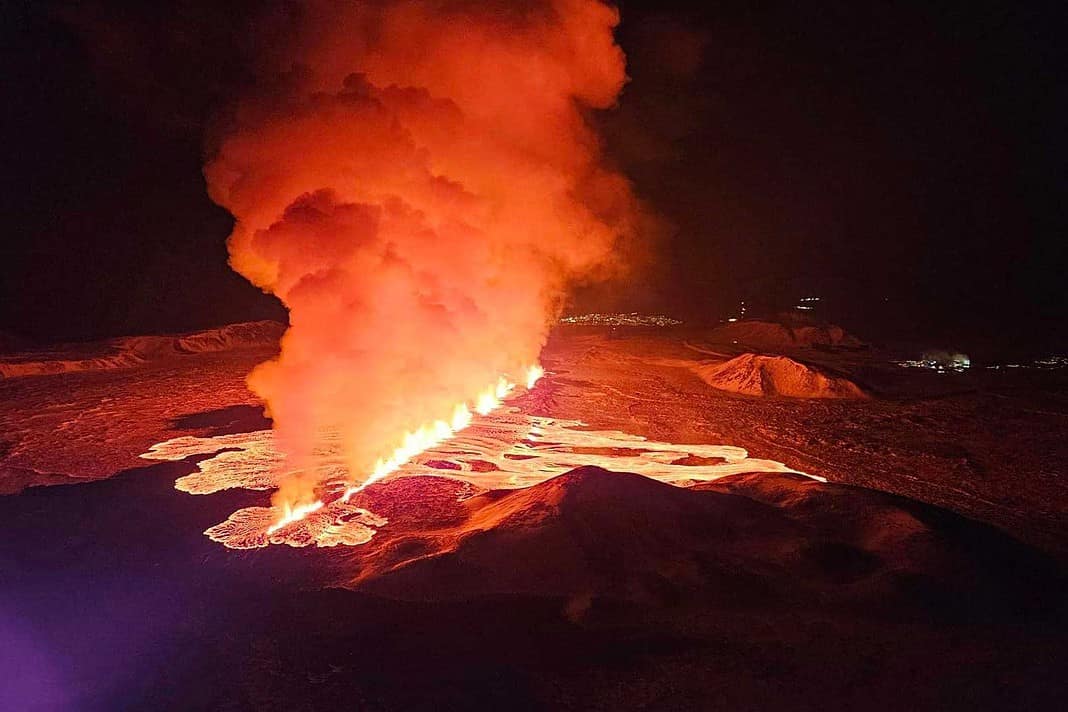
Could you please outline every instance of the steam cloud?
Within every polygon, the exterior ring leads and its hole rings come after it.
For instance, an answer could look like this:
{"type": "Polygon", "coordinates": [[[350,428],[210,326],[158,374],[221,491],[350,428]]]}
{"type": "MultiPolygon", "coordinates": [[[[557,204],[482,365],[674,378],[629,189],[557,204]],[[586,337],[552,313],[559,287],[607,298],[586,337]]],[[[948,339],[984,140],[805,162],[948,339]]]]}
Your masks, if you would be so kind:
{"type": "Polygon", "coordinates": [[[316,483],[299,474],[315,450],[318,434],[328,428],[340,433],[351,481],[365,480],[376,460],[396,448],[403,433],[435,419],[448,419],[456,402],[468,401],[503,373],[515,379],[536,359],[572,285],[620,275],[625,255],[651,224],[625,178],[605,166],[586,112],[613,106],[625,81],[624,56],[612,37],[619,13],[597,0],[417,0],[355,3],[323,0],[302,3],[262,32],[270,41],[256,90],[236,100],[205,168],[211,198],[237,218],[229,244],[232,266],[259,287],[280,297],[291,313],[280,356],[254,369],[248,383],[266,402],[291,476],[279,493],[288,502],[307,500],[316,483]]]}

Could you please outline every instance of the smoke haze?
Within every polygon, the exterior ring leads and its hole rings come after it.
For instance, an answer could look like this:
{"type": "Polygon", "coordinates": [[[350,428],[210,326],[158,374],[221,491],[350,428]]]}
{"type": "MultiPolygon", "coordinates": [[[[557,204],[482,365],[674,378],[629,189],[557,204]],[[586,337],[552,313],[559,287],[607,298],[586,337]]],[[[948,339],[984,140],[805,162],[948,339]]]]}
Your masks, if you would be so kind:
{"type": "Polygon", "coordinates": [[[376,460],[392,452],[405,432],[449,414],[503,374],[516,381],[537,356],[572,287],[619,277],[654,225],[623,176],[604,165],[599,142],[585,113],[613,107],[626,80],[623,54],[612,38],[619,13],[597,0],[338,2],[314,0],[265,19],[258,29],[263,51],[257,89],[238,98],[222,120],[205,172],[211,198],[237,218],[228,246],[233,269],[283,301],[291,316],[279,358],[259,366],[248,378],[252,389],[266,401],[288,469],[298,472],[279,492],[288,503],[308,499],[316,483],[299,476],[323,429],[339,432],[352,482],[365,480],[376,460]]]}

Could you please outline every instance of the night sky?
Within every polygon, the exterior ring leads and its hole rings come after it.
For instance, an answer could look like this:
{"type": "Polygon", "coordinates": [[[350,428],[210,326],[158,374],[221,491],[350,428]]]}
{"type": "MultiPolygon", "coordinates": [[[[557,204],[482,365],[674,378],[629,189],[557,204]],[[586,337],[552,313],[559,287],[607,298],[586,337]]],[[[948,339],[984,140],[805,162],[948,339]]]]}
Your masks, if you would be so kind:
{"type": "MultiPolygon", "coordinates": [[[[1005,340],[1051,349],[1063,343],[1068,305],[1064,292],[1068,143],[1063,41],[1068,26],[1061,3],[796,3],[706,2],[696,11],[681,3],[627,1],[619,34],[632,78],[615,113],[598,116],[610,158],[630,175],[640,192],[675,228],[654,266],[617,293],[614,307],[659,310],[698,322],[727,316],[741,298],[775,308],[807,295],[823,296],[828,314],[869,338],[910,337],[944,345],[1005,340]]],[[[281,307],[228,269],[224,244],[231,218],[207,199],[200,171],[210,119],[248,78],[249,28],[261,2],[4,3],[2,216],[5,222],[0,259],[0,329],[47,340],[186,330],[258,318],[285,318],[281,307]]]]}

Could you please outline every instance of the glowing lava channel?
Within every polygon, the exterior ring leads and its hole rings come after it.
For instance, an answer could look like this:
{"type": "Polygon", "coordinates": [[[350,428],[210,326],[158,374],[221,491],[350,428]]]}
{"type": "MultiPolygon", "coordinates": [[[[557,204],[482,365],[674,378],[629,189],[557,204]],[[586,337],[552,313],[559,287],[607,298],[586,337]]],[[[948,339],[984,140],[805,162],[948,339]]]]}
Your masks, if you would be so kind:
{"type": "MultiPolygon", "coordinates": [[[[387,459],[378,459],[371,475],[364,482],[347,488],[340,500],[346,502],[354,495],[371,484],[381,480],[397,470],[417,455],[446,441],[471,424],[473,416],[466,402],[455,405],[451,421],[438,420],[404,436],[402,443],[387,459]]],[[[479,415],[487,415],[501,406],[505,398],[515,389],[516,385],[502,376],[494,386],[490,386],[479,395],[476,401],[475,410],[479,415]]],[[[324,501],[320,499],[313,502],[294,506],[286,503],[282,517],[266,530],[269,535],[281,529],[305,518],[325,505],[324,501]]],[[[527,390],[531,389],[544,374],[544,370],[539,364],[528,367],[525,380],[527,390]]]]}

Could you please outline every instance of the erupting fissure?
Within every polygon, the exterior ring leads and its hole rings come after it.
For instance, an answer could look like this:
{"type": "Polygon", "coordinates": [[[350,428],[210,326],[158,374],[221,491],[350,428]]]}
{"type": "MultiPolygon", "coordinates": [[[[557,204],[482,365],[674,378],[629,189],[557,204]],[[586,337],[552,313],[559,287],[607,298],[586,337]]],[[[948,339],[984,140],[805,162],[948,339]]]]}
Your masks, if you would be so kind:
{"type": "MultiPolygon", "coordinates": [[[[381,480],[397,470],[417,455],[451,438],[471,424],[473,416],[467,403],[459,403],[454,408],[450,421],[438,420],[405,434],[401,443],[388,458],[378,460],[371,474],[365,481],[347,488],[340,499],[346,501],[371,484],[381,480]]],[[[496,384],[485,389],[477,398],[475,410],[480,415],[487,415],[502,406],[505,398],[515,390],[516,384],[501,375],[496,384]]],[[[283,516],[267,530],[268,535],[302,520],[325,505],[324,500],[318,499],[309,503],[295,504],[288,502],[282,503],[283,516]]],[[[532,389],[544,374],[543,367],[536,363],[527,369],[525,375],[526,390],[532,389]]]]}
{"type": "Polygon", "coordinates": [[[273,444],[284,463],[272,506],[285,515],[276,526],[306,518],[338,471],[373,483],[498,405],[514,389],[532,385],[539,371],[519,372],[537,359],[573,290],[626,276],[662,227],[635,195],[630,182],[606,161],[592,112],[614,108],[626,80],[625,57],[613,38],[620,11],[603,0],[508,0],[503,2],[294,0],[267,10],[250,36],[256,56],[252,79],[213,124],[204,172],[210,196],[236,219],[228,243],[231,267],[286,306],[290,321],[276,357],[256,367],[247,381],[272,418],[273,444]],[[323,434],[329,432],[338,453],[329,475],[318,469],[323,434]]]}
{"type": "MultiPolygon", "coordinates": [[[[389,520],[358,504],[376,505],[391,492],[388,480],[407,477],[451,479],[465,484],[457,494],[464,498],[486,490],[521,489],[536,485],[580,467],[593,466],[617,472],[638,474],[680,488],[739,474],[801,472],[783,463],[749,457],[744,449],[728,445],[668,443],[613,430],[596,430],[581,421],[526,414],[524,405],[511,398],[485,417],[471,417],[470,424],[396,468],[381,489],[364,498],[341,499],[346,485],[338,481],[337,467],[340,442],[335,436],[322,444],[317,461],[310,464],[329,494],[301,509],[290,507],[279,520],[280,505],[247,507],[233,512],[226,520],[204,531],[209,538],[232,549],[252,549],[277,544],[301,547],[357,546],[368,542],[389,520]]],[[[209,456],[196,462],[198,471],[178,479],[176,489],[193,494],[208,494],[237,487],[261,491],[284,483],[284,468],[273,467],[265,478],[262,468],[267,461],[281,465],[285,458],[274,447],[274,432],[259,432],[208,437],[183,436],[156,445],[141,457],[152,460],[179,461],[197,455],[209,456]]],[[[816,475],[804,475],[818,481],[826,481],[816,475]]],[[[401,486],[400,490],[412,492],[414,488],[401,486]]]]}

